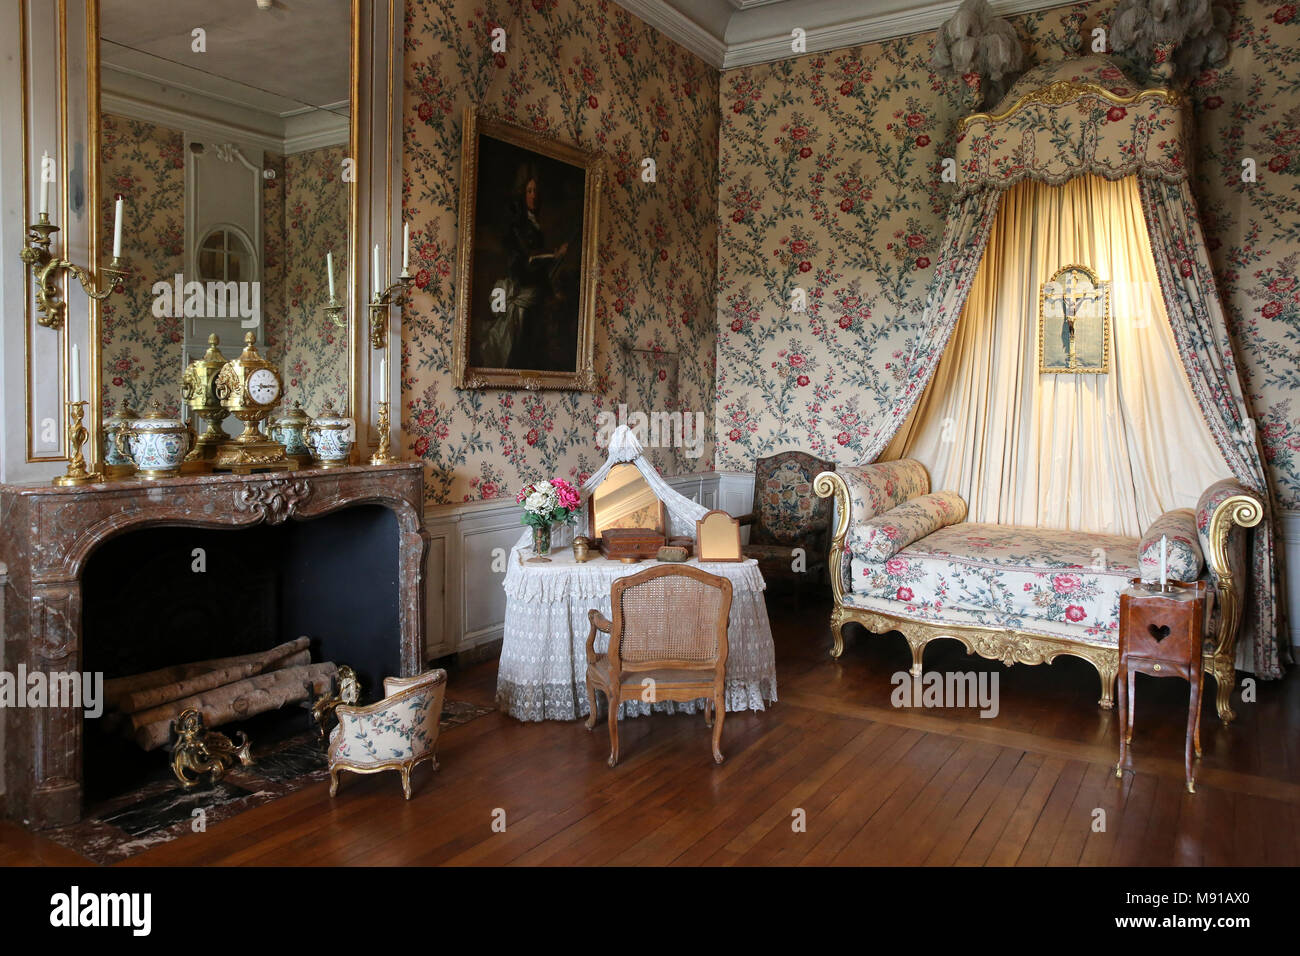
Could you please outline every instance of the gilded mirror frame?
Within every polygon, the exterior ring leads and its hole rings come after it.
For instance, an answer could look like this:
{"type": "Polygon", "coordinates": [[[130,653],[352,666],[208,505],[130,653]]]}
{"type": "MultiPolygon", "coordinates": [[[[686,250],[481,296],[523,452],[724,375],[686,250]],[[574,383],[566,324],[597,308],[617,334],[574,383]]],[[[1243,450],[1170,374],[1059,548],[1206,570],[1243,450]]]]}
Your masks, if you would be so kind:
{"type": "MultiPolygon", "coordinates": [[[[392,47],[392,37],[405,18],[402,0],[351,0],[349,30],[349,118],[348,155],[356,164],[356,174],[346,186],[349,190],[346,286],[347,409],[343,413],[356,421],[358,439],[352,451],[353,462],[360,460],[374,443],[369,414],[374,391],[389,399],[389,383],[370,383],[376,357],[371,355],[366,330],[369,323],[366,290],[359,281],[358,265],[365,242],[377,242],[385,251],[385,261],[391,261],[394,231],[400,230],[400,212],[393,216],[394,194],[391,182],[395,156],[400,162],[400,139],[394,152],[394,115],[400,108],[401,91],[393,70],[400,70],[401,49],[392,47]],[[372,112],[385,110],[386,142],[362,143],[361,130],[373,131],[372,112]],[[377,189],[369,167],[373,156],[388,157],[388,165],[372,164],[385,188],[377,189]],[[376,88],[385,89],[386,97],[375,96],[376,88]]],[[[100,0],[85,0],[87,148],[85,182],[88,209],[93,210],[88,239],[89,262],[100,263],[101,231],[99,193],[101,131],[100,0]]],[[[104,459],[102,378],[102,330],[99,302],[90,300],[87,340],[88,408],[86,423],[90,436],[87,448],[88,467],[96,471],[104,459]]],[[[178,391],[183,369],[176,370],[178,391]]]]}

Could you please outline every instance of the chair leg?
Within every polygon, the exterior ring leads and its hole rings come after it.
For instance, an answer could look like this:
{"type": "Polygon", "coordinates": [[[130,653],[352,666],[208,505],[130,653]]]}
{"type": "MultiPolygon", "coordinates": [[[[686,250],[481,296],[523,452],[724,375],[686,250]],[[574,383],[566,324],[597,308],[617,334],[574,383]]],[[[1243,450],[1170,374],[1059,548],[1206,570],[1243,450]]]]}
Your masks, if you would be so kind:
{"type": "Polygon", "coordinates": [[[337,769],[330,767],[330,788],[329,793],[330,797],[334,797],[337,793],[339,782],[339,772],[337,769]]]}
{"type": "Polygon", "coordinates": [[[609,713],[608,718],[610,741],[610,755],[608,759],[608,766],[612,768],[617,765],[619,757],[618,721],[619,699],[617,692],[606,692],[609,713]]]}
{"type": "Polygon", "coordinates": [[[720,744],[725,715],[725,701],[720,694],[713,703],[713,708],[716,712],[713,728],[712,746],[715,763],[720,764],[725,760],[720,749],[720,744]]]}
{"type": "Polygon", "coordinates": [[[411,766],[409,764],[400,766],[401,781],[406,801],[411,799],[411,787],[410,782],[411,766]]]}
{"type": "Polygon", "coordinates": [[[1126,661],[1122,661],[1119,666],[1118,679],[1118,696],[1119,740],[1119,755],[1115,770],[1116,777],[1123,777],[1123,766],[1126,761],[1128,748],[1127,728],[1128,722],[1128,696],[1127,683],[1128,667],[1126,661]]]}
{"type": "Polygon", "coordinates": [[[587,683],[587,697],[589,705],[589,714],[586,722],[586,726],[589,731],[594,729],[597,721],[597,706],[596,687],[589,677],[587,683]]]}
{"type": "Polygon", "coordinates": [[[704,712],[706,727],[709,728],[713,727],[714,723],[714,717],[712,712],[713,702],[711,699],[705,699],[704,712]]]}

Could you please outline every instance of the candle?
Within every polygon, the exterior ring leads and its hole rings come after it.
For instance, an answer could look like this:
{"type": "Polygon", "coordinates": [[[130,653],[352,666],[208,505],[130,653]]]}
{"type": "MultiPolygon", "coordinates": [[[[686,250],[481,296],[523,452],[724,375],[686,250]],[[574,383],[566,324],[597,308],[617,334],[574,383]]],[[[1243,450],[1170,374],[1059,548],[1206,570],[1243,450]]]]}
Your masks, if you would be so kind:
{"type": "Polygon", "coordinates": [[[1161,589],[1165,590],[1167,586],[1167,536],[1162,536],[1161,541],[1160,564],[1160,571],[1161,589]]]}
{"type": "Polygon", "coordinates": [[[74,343],[71,347],[71,365],[70,392],[70,401],[74,403],[81,401],[81,376],[79,354],[79,346],[74,343]]]}
{"type": "Polygon", "coordinates": [[[124,201],[123,197],[118,196],[115,205],[115,218],[113,248],[112,254],[114,259],[120,259],[122,250],[123,221],[124,201]]]}
{"type": "Polygon", "coordinates": [[[375,298],[378,299],[382,289],[380,283],[380,256],[379,245],[375,244],[373,250],[373,285],[375,298]]]}
{"type": "Polygon", "coordinates": [[[409,244],[410,232],[409,223],[404,223],[403,242],[403,258],[402,275],[409,275],[409,244]]]}
{"type": "Polygon", "coordinates": [[[39,214],[48,215],[49,188],[51,176],[47,176],[47,168],[52,172],[52,166],[48,151],[44,151],[38,177],[40,185],[40,193],[39,214]]]}
{"type": "Polygon", "coordinates": [[[379,375],[380,389],[380,401],[383,401],[385,397],[384,394],[387,388],[387,358],[381,358],[379,375]]]}
{"type": "Polygon", "coordinates": [[[332,251],[327,253],[326,261],[327,269],[329,297],[332,303],[336,299],[335,292],[335,285],[332,261],[332,251]]]}

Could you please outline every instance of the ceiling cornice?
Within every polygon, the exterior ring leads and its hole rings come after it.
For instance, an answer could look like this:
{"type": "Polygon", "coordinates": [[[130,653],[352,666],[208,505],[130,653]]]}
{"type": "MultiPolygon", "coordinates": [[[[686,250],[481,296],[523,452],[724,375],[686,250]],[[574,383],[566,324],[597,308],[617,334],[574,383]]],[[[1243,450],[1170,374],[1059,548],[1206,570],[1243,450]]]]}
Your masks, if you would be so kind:
{"type": "Polygon", "coordinates": [[[620,6],[640,18],[663,34],[697,55],[712,67],[722,68],[727,50],[724,41],[711,33],[662,0],[616,0],[620,6]]]}
{"type": "MultiPolygon", "coordinates": [[[[726,69],[779,60],[792,56],[790,29],[781,29],[766,37],[729,44],[702,27],[663,0],[617,0],[621,5],[716,68],[726,69]]],[[[882,14],[867,13],[832,24],[806,28],[806,51],[810,53],[842,49],[935,30],[956,12],[961,0],[937,0],[902,12],[882,14]]],[[[1010,16],[1070,5],[1062,0],[991,0],[991,8],[998,16],[1010,16]]],[[[728,0],[738,11],[733,16],[765,15],[784,23],[781,5],[770,0],[728,0]],[[770,7],[770,10],[756,11],[757,7],[770,7]]]]}

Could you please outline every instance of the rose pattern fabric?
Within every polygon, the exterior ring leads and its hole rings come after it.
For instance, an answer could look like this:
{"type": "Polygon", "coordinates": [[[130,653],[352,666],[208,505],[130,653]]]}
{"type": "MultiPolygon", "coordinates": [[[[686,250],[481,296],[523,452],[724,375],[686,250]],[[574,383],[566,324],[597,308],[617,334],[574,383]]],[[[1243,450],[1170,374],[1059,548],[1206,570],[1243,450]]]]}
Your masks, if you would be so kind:
{"type": "Polygon", "coordinates": [[[929,493],[929,477],[923,465],[911,458],[896,461],[880,462],[863,466],[841,468],[837,471],[843,478],[848,489],[850,512],[850,527],[854,527],[911,499],[929,493]]]}
{"type": "MultiPolygon", "coordinates": [[[[1230,497],[1245,494],[1260,497],[1231,478],[1213,484],[1202,496],[1195,511],[1195,523],[1198,541],[1203,554],[1208,555],[1212,553],[1209,531],[1212,516],[1219,506],[1230,497]]],[[[1244,600],[1247,592],[1247,577],[1251,567],[1251,556],[1247,544],[1252,531],[1234,524],[1229,530],[1226,552],[1235,588],[1244,600]]],[[[1216,582],[1219,578],[1211,573],[1216,582]]],[[[1258,534],[1258,525],[1253,532],[1258,534]]]]}
{"type": "Polygon", "coordinates": [[[1158,581],[1160,576],[1160,555],[1162,537],[1167,543],[1166,573],[1170,580],[1189,582],[1199,579],[1205,566],[1202,549],[1198,540],[1196,514],[1191,508],[1166,511],[1148,529],[1142,538],[1139,549],[1141,576],[1144,581],[1158,581]]]}
{"type": "Polygon", "coordinates": [[[939,529],[965,520],[967,513],[966,503],[957,493],[945,491],[917,496],[863,523],[850,527],[848,546],[852,555],[864,561],[879,562],[894,556],[897,552],[939,529]]]}
{"type": "Polygon", "coordinates": [[[1094,644],[1117,645],[1119,595],[1138,574],[1138,540],[1128,537],[964,522],[939,529],[882,562],[852,559],[853,594],[845,596],[848,603],[933,621],[959,620],[989,626],[1032,629],[1094,644]]]}

